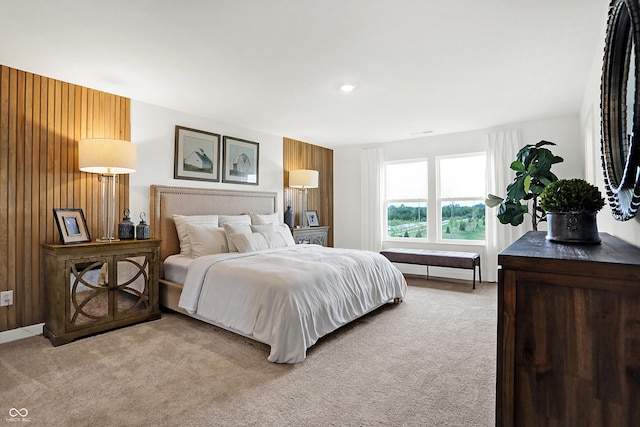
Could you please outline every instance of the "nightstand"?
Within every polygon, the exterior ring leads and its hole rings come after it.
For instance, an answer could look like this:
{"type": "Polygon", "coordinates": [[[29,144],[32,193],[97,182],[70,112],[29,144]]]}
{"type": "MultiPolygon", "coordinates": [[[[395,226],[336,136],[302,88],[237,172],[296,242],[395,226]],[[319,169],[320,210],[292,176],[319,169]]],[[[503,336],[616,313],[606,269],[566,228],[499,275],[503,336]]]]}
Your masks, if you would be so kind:
{"type": "Polygon", "coordinates": [[[48,338],[54,346],[68,343],[77,338],[144,321],[160,318],[158,282],[159,276],[159,250],[160,240],[125,240],[107,243],[95,242],[69,245],[55,244],[41,244],[42,262],[42,277],[47,303],[43,335],[48,338]]]}
{"type": "Polygon", "coordinates": [[[296,244],[307,243],[316,244],[320,245],[325,246],[327,245],[328,235],[329,226],[320,226],[316,227],[295,228],[291,229],[294,240],[296,244]]]}

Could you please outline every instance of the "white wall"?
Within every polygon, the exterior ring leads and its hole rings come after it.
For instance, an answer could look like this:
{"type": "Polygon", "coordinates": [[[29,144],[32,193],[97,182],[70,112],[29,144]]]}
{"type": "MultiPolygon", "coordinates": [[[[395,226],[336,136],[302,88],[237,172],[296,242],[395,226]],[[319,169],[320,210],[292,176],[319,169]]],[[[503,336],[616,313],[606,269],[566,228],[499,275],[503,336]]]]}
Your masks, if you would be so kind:
{"type": "MultiPolygon", "coordinates": [[[[580,116],[583,141],[591,141],[591,146],[586,150],[589,155],[586,161],[595,171],[593,183],[599,187],[604,195],[604,174],[602,169],[600,156],[601,132],[600,85],[603,62],[604,44],[606,32],[606,19],[603,19],[600,42],[595,48],[589,80],[586,87],[580,116]]],[[[600,232],[607,232],[640,248],[640,215],[628,221],[618,221],[613,218],[608,204],[598,215],[598,228],[600,232]]]]}
{"type": "Polygon", "coordinates": [[[278,208],[282,216],[283,178],[283,137],[218,122],[213,120],[131,100],[131,140],[138,145],[138,171],[130,176],[130,206],[132,221],[137,224],[140,212],[146,212],[149,218],[150,206],[150,184],[190,187],[229,189],[244,191],[271,191],[278,192],[278,208]],[[259,185],[248,185],[173,179],[174,164],[175,125],[178,125],[248,140],[259,143],[259,185]]]}
{"type": "MultiPolygon", "coordinates": [[[[360,156],[363,146],[354,146],[334,149],[334,181],[340,183],[334,189],[334,241],[336,247],[354,248],[359,249],[361,240],[360,219],[360,156]]],[[[534,144],[544,139],[556,143],[557,147],[551,147],[552,151],[565,159],[563,163],[555,165],[552,170],[560,178],[584,177],[584,163],[580,121],[578,115],[531,122],[511,124],[503,128],[517,128],[521,130],[522,144],[534,144]]],[[[486,134],[497,129],[475,131],[428,137],[380,144],[384,149],[384,156],[386,161],[420,158],[429,158],[429,179],[435,182],[435,158],[439,156],[486,151],[486,134]]],[[[478,252],[484,260],[484,246],[472,245],[457,245],[441,243],[415,243],[393,242],[383,246],[416,247],[428,249],[451,250],[478,252]]],[[[429,271],[436,275],[469,279],[470,273],[447,269],[441,270],[433,268],[429,271]]],[[[409,273],[424,273],[424,267],[402,266],[403,271],[409,273]]],[[[435,194],[429,196],[435,199],[435,194]]]]}

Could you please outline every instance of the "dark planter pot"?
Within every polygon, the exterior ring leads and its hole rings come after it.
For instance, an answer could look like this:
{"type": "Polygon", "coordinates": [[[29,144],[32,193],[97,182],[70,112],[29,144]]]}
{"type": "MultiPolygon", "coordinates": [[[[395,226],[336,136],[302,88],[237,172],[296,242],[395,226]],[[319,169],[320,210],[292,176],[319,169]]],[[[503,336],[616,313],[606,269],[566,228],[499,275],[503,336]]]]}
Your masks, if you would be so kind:
{"type": "Polygon", "coordinates": [[[601,242],[598,232],[596,218],[597,212],[547,212],[547,239],[554,242],[569,243],[597,244],[601,242]]]}

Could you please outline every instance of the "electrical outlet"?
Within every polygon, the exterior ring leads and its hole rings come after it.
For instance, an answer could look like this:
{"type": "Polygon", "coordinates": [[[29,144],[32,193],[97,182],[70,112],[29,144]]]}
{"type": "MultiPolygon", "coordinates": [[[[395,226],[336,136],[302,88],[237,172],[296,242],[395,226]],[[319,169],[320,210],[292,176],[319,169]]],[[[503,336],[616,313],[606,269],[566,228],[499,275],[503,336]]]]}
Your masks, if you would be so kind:
{"type": "Polygon", "coordinates": [[[10,291],[6,291],[0,292],[0,306],[8,306],[13,305],[13,292],[11,289],[10,291]]]}

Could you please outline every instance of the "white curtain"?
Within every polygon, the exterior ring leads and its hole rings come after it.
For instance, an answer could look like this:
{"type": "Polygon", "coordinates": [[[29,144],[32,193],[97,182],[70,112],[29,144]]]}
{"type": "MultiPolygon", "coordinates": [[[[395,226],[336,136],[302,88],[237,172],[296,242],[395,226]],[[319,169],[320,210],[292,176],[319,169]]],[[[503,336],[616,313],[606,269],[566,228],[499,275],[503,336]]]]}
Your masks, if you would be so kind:
{"type": "Polygon", "coordinates": [[[379,252],[382,247],[382,194],[384,183],[384,155],[382,147],[363,149],[361,157],[361,249],[379,252]]]}
{"type": "MultiPolygon", "coordinates": [[[[518,129],[495,132],[487,134],[486,179],[488,193],[502,197],[506,197],[506,187],[514,180],[515,172],[510,169],[510,165],[516,158],[517,152],[521,149],[520,134],[518,129]]],[[[487,281],[497,281],[497,272],[498,266],[497,259],[500,252],[520,237],[530,228],[530,222],[527,217],[522,225],[515,226],[501,224],[497,218],[497,207],[494,208],[487,208],[486,217],[486,259],[483,274],[487,281]]]]}

